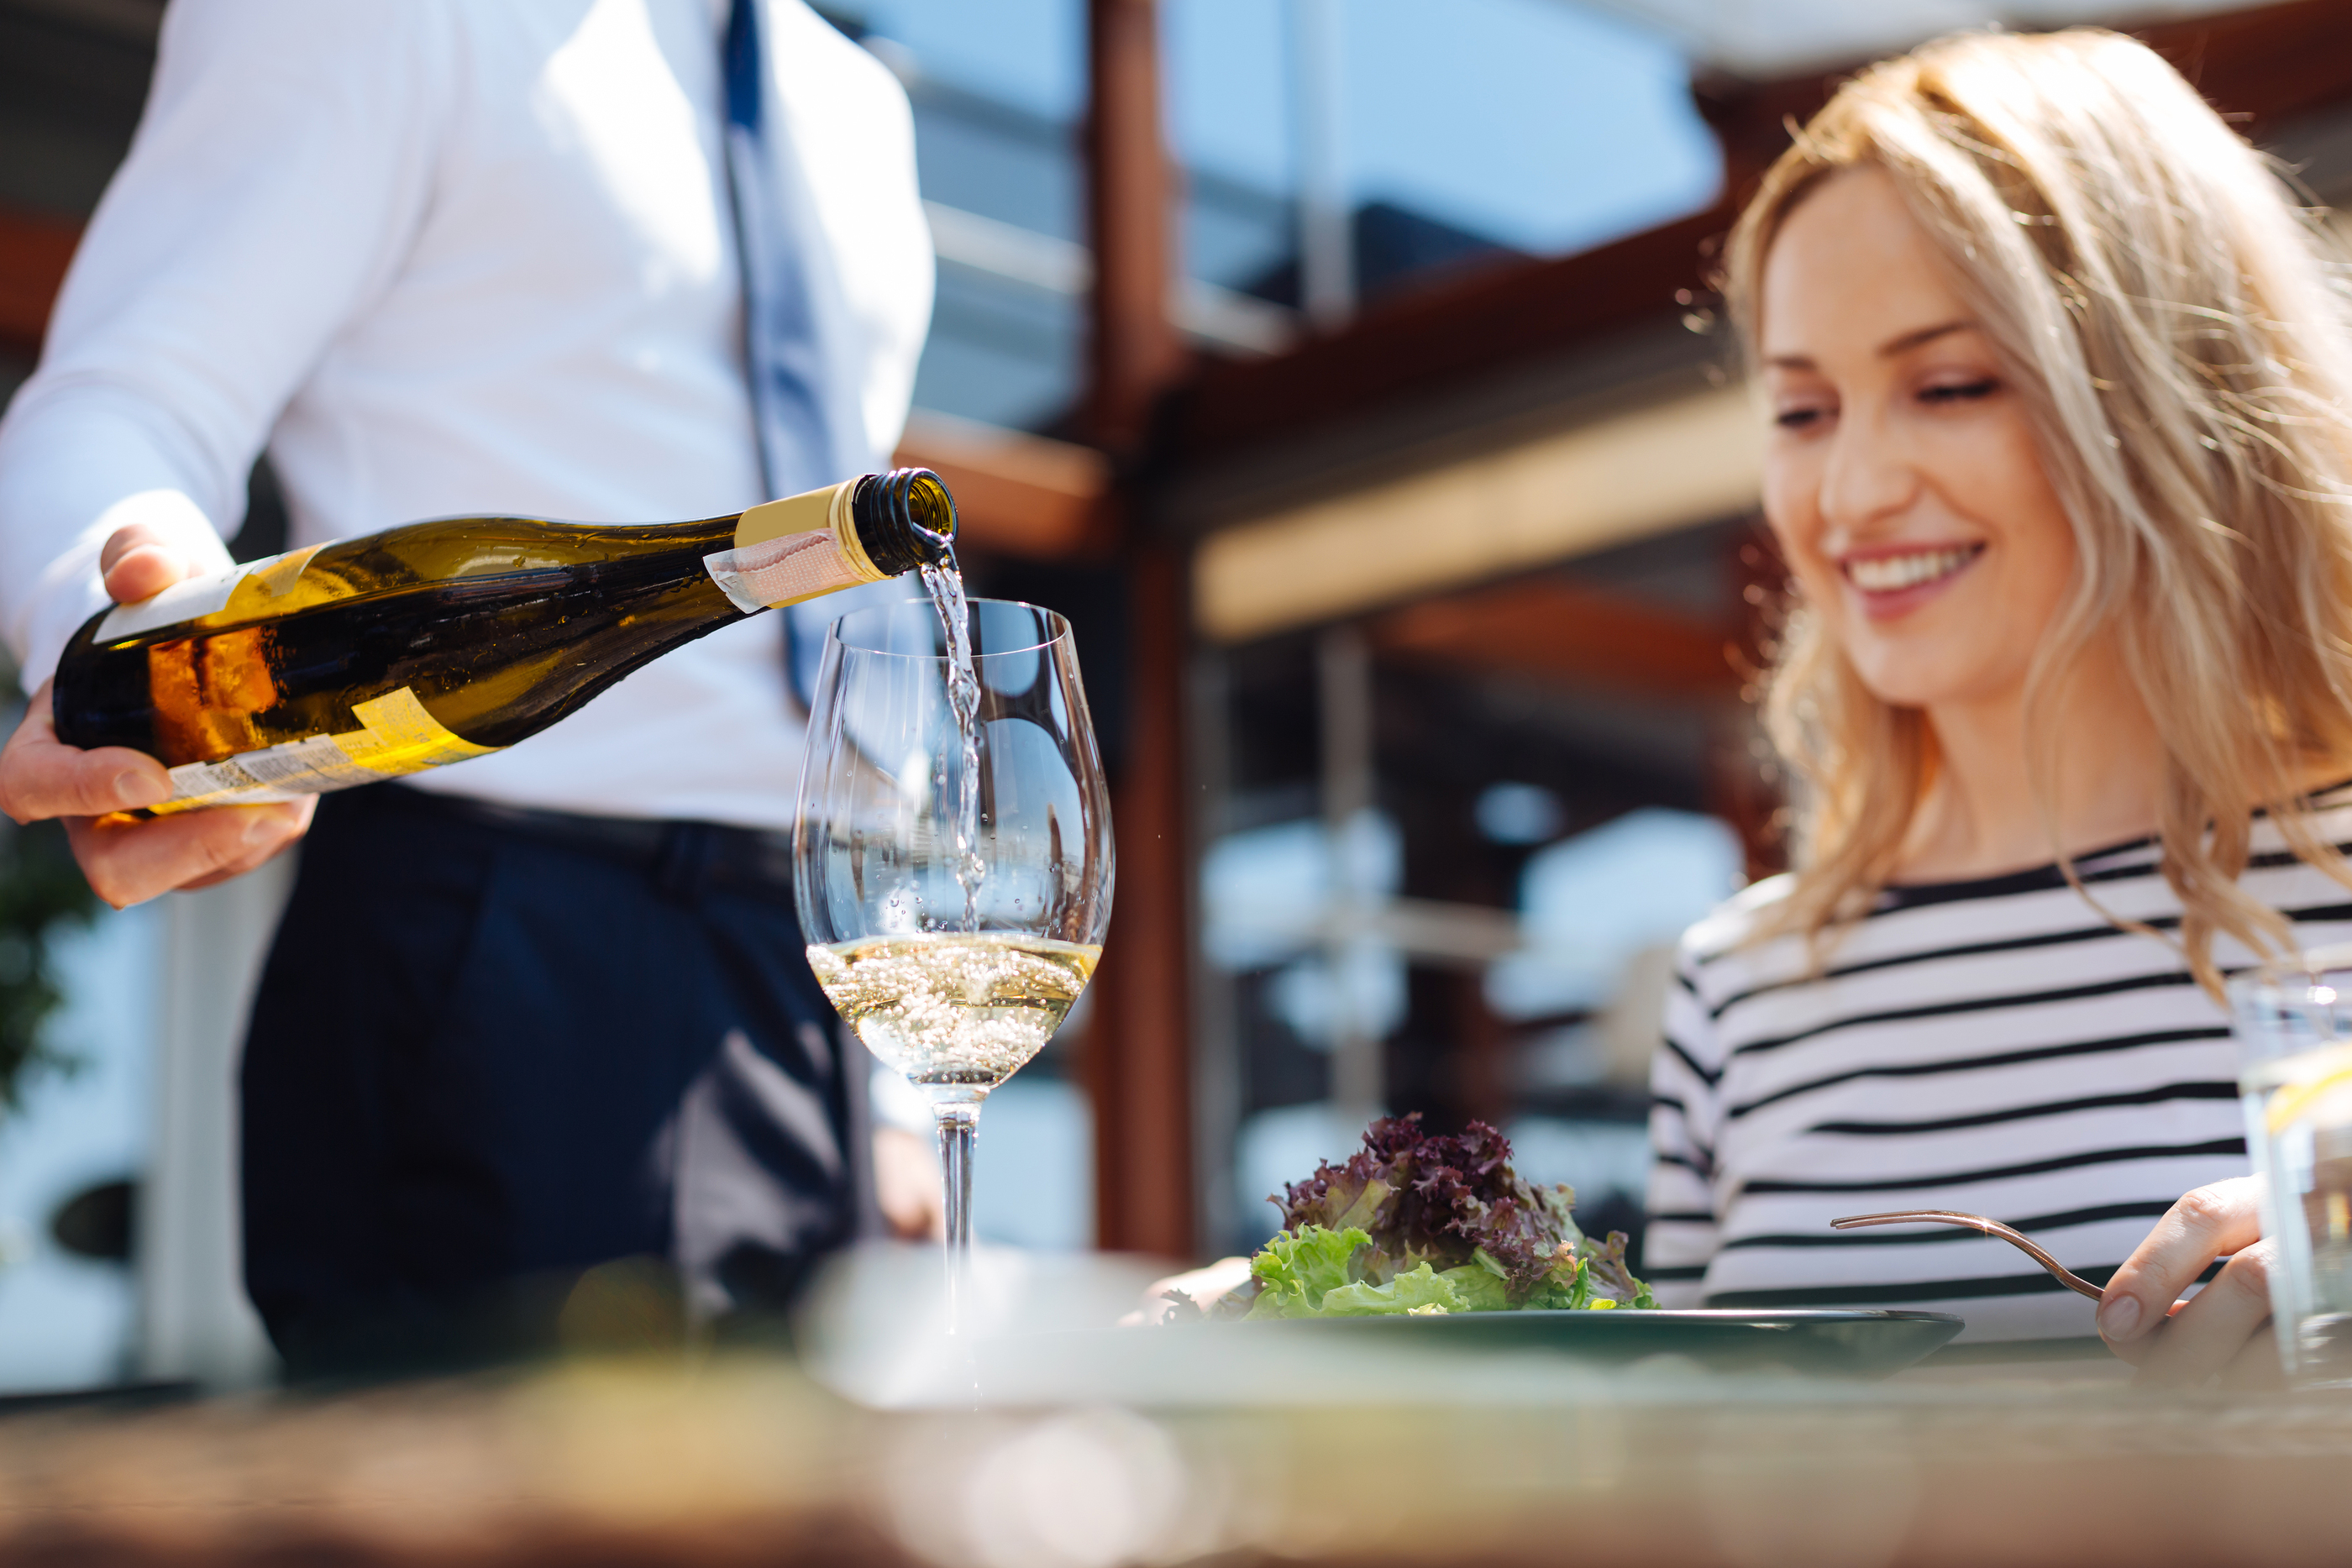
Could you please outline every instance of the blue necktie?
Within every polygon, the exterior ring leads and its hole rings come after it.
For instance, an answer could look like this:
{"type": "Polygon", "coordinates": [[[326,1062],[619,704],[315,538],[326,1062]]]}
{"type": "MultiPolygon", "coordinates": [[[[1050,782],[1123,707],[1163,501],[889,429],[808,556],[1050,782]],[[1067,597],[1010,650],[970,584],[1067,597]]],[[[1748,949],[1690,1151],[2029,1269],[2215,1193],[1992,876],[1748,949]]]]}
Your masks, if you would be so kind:
{"type": "MultiPolygon", "coordinates": [[[[739,259],[745,298],[745,350],[766,495],[770,498],[799,493],[850,476],[836,469],[831,434],[816,392],[825,372],[795,225],[785,200],[787,172],[777,167],[776,134],[766,113],[765,72],[760,32],[760,0],[733,0],[725,38],[726,141],[739,259]]],[[[786,681],[805,708],[809,705],[825,628],[832,615],[798,615],[789,607],[783,611],[786,681]]]]}

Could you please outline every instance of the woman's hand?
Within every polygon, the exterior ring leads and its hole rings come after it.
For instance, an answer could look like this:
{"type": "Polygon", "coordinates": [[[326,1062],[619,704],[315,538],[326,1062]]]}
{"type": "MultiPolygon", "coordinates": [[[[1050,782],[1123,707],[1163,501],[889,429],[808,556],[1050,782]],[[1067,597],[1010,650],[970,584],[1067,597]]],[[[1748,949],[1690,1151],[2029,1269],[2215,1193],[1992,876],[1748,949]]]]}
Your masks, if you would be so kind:
{"type": "MultiPolygon", "coordinates": [[[[115,907],[125,907],[174,889],[204,887],[251,870],[287,848],[308,830],[317,798],[271,805],[220,808],[144,820],[116,815],[166,800],[172,784],[161,762],[127,747],[75,748],[56,737],[48,682],[34,695],[25,718],[0,751],[0,810],[19,823],[62,817],[73,852],[95,894],[115,907]]],[[[131,525],[114,533],[100,557],[106,589],[119,603],[152,597],[191,573],[187,559],[144,525],[131,525]]]]}
{"type": "Polygon", "coordinates": [[[1143,1303],[1120,1319],[1120,1326],[1143,1326],[1163,1322],[1176,1308],[1175,1293],[1180,1291],[1203,1312],[1233,1291],[1247,1283],[1251,1277],[1251,1259],[1234,1255],[1206,1266],[1153,1281],[1145,1291],[1143,1303]]]}
{"type": "Polygon", "coordinates": [[[2231,1387],[2274,1386],[2282,1380],[2270,1323],[2269,1271],[2275,1264],[2274,1244],[2262,1239],[2254,1178],[2243,1176],[2194,1190],[2178,1201],[2106,1284],[2097,1316],[2098,1332],[2116,1354],[2138,1368],[2137,1382],[2178,1385],[2197,1385],[2218,1374],[2231,1387]],[[2217,1277],[2192,1299],[2182,1301],[2181,1293],[2218,1256],[2229,1259],[2217,1277]]]}
{"type": "Polygon", "coordinates": [[[938,1241],[945,1239],[944,1195],[938,1155],[930,1141],[901,1128],[882,1124],[873,1132],[873,1164],[877,1204],[893,1238],[915,1241],[938,1241]]]}

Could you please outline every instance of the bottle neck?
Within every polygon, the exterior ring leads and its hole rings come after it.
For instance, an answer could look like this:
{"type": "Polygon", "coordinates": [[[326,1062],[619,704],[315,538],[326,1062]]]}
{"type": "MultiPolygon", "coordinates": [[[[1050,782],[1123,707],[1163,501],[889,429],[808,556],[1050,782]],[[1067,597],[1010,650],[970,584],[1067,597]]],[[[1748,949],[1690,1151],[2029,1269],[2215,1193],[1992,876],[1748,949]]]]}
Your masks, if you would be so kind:
{"type": "Polygon", "coordinates": [[[898,576],[926,565],[940,566],[952,562],[957,519],[952,496],[938,475],[925,468],[900,468],[883,474],[864,476],[850,483],[850,516],[855,537],[868,562],[884,576],[898,576]]]}
{"type": "Polygon", "coordinates": [[[763,504],[733,518],[733,549],[704,558],[706,565],[734,604],[748,613],[866,582],[884,580],[926,566],[952,564],[956,519],[953,500],[944,483],[928,469],[901,469],[763,504]]]}

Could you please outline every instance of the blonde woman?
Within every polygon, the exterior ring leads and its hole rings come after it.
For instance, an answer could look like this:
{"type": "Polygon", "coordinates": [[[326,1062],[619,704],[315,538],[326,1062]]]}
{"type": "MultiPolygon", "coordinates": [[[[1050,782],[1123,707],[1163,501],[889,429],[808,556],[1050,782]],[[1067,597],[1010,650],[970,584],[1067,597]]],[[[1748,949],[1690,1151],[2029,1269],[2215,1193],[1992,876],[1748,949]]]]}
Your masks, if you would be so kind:
{"type": "Polygon", "coordinates": [[[2077,30],[2046,37],[1963,36],[1882,65],[1844,87],[1769,173],[1727,249],[1726,291],[1770,414],[1764,511],[1794,576],[1797,603],[1769,677],[1768,723],[1798,782],[1797,871],[1751,887],[1687,935],[1657,1069],[1646,1272],[1664,1305],[1885,1305],[1958,1312],[1978,1342],[2085,1338],[2093,1310],[2001,1245],[1962,1231],[1829,1231],[1839,1214],[1946,1207],[2007,1219],[2110,1290],[2096,1325],[2120,1354],[2173,1378],[2263,1365],[2265,1301],[2220,978],[2253,956],[2352,936],[2352,332],[2319,235],[2280,178],[2155,54],[2122,36],[2077,30]]]}

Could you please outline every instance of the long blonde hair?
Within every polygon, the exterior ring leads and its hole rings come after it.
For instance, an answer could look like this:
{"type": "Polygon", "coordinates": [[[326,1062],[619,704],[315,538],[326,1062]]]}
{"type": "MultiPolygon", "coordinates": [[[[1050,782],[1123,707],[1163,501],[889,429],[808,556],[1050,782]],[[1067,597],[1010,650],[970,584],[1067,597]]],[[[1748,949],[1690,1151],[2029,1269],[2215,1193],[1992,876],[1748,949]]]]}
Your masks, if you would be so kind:
{"type": "MultiPolygon", "coordinates": [[[[2262,953],[2291,946],[2289,923],[2241,888],[2255,811],[2271,810],[2295,854],[2352,886],[2352,868],[2317,833],[2302,783],[2318,761],[2352,757],[2352,320],[2323,236],[2276,173],[2157,54],[2125,36],[2084,28],[2043,36],[1959,35],[1877,66],[1845,85],[1770,169],[1729,239],[1722,283],[1732,315],[1752,352],[1760,273],[1789,213],[1826,177],[1860,165],[1885,170],[1937,248],[2028,405],[2046,471],[2068,513],[2077,549],[2077,579],[2034,659],[2026,689],[2029,758],[2045,822],[2052,824],[2058,740],[2048,716],[2053,684],[2093,637],[2112,636],[2155,721],[2166,753],[2159,816],[2163,873],[2183,904],[2180,946],[2200,984],[2218,990],[2217,933],[2262,953]]],[[[1794,889],[1774,925],[1822,940],[1866,907],[1889,875],[1938,763],[1922,713],[1871,695],[1820,621],[1797,605],[1780,638],[1764,697],[1767,729],[1801,780],[1794,889]]]]}

